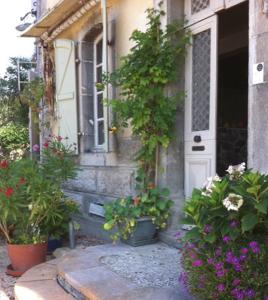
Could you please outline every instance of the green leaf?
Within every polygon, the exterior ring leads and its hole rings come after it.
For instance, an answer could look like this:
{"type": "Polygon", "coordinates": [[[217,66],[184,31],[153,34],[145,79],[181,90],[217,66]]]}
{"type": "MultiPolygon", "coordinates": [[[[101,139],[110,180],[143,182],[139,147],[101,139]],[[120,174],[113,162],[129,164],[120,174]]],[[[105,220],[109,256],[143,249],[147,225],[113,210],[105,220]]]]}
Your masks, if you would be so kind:
{"type": "Polygon", "coordinates": [[[242,226],[242,231],[244,234],[244,232],[252,230],[258,222],[258,218],[255,214],[251,213],[250,213],[246,215],[242,218],[241,222],[242,226]]]}
{"type": "Polygon", "coordinates": [[[194,240],[195,241],[199,240],[201,236],[199,230],[199,228],[195,227],[194,228],[187,232],[184,237],[185,240],[188,241],[194,240]]]}
{"type": "Polygon", "coordinates": [[[204,239],[205,241],[210,243],[214,243],[216,239],[216,234],[212,232],[204,236],[204,239]]]}
{"type": "Polygon", "coordinates": [[[260,202],[255,205],[255,207],[258,211],[262,213],[267,214],[268,202],[268,198],[263,199],[261,202],[260,202]]]}
{"type": "Polygon", "coordinates": [[[115,225],[113,220],[112,220],[108,222],[103,225],[104,230],[108,230],[107,231],[112,229],[114,226],[115,225]]]}

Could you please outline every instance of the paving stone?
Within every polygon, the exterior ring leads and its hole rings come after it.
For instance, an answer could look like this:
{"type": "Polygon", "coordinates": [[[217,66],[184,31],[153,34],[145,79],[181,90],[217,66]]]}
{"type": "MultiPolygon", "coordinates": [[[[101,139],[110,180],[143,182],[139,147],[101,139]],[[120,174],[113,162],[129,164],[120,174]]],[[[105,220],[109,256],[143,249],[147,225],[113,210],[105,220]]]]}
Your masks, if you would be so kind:
{"type": "Polygon", "coordinates": [[[46,280],[56,280],[57,276],[57,272],[56,265],[45,263],[43,263],[29,270],[25,273],[24,273],[22,277],[17,280],[18,283],[23,282],[35,281],[46,280]]]}
{"type": "Polygon", "coordinates": [[[113,297],[122,295],[127,292],[136,288],[136,286],[129,281],[119,276],[102,265],[101,267],[90,268],[85,270],[79,270],[65,274],[65,278],[69,283],[72,286],[78,290],[83,294],[89,299],[107,300],[113,297]]]}
{"type": "Polygon", "coordinates": [[[66,293],[58,284],[56,280],[41,280],[39,281],[30,281],[20,282],[16,283],[15,288],[15,299],[18,300],[74,300],[74,299],[71,295],[66,293]]]}

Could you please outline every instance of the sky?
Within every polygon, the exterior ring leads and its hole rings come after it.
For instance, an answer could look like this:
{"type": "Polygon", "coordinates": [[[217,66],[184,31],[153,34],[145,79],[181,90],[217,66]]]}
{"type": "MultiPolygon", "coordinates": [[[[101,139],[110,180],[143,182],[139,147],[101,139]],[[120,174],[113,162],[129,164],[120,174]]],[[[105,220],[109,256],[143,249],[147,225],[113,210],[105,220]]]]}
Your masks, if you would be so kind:
{"type": "MultiPolygon", "coordinates": [[[[30,38],[23,38],[19,37],[20,32],[15,29],[16,26],[23,23],[20,19],[20,17],[24,16],[27,12],[31,10],[31,0],[0,0],[0,35],[1,39],[0,44],[0,76],[3,76],[9,63],[9,57],[15,56],[31,57],[33,53],[34,47],[34,39],[30,38]]],[[[32,18],[27,19],[27,22],[31,22],[32,18]]]]}

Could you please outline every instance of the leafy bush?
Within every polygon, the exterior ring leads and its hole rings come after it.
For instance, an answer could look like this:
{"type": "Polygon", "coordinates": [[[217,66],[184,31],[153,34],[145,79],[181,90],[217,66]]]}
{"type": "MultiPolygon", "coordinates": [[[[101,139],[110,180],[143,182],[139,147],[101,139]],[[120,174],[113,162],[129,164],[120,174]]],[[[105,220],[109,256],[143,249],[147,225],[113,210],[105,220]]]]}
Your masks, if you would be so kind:
{"type": "Polygon", "coordinates": [[[250,170],[245,172],[245,163],[237,166],[231,166],[227,169],[228,174],[222,178],[217,177],[209,178],[204,188],[194,190],[191,199],[185,204],[186,222],[194,226],[185,236],[186,244],[184,245],[182,258],[186,273],[182,275],[182,280],[187,280],[189,289],[200,299],[268,299],[268,288],[267,263],[268,255],[267,251],[268,225],[267,211],[268,207],[268,176],[250,170]]]}
{"type": "Polygon", "coordinates": [[[22,125],[10,123],[0,128],[0,144],[1,150],[4,156],[9,156],[12,151],[16,151],[20,150],[23,154],[28,147],[29,143],[28,128],[22,125]]]}
{"type": "Polygon", "coordinates": [[[169,191],[166,189],[161,189],[151,184],[147,189],[147,191],[144,191],[135,197],[130,196],[125,198],[121,198],[109,203],[105,204],[105,216],[106,222],[104,225],[104,230],[109,230],[113,229],[117,224],[118,228],[118,232],[110,236],[115,241],[119,236],[126,240],[133,232],[137,223],[137,219],[141,217],[151,217],[153,223],[160,229],[164,229],[167,225],[167,220],[170,215],[170,209],[173,203],[173,201],[169,199],[169,191]]]}

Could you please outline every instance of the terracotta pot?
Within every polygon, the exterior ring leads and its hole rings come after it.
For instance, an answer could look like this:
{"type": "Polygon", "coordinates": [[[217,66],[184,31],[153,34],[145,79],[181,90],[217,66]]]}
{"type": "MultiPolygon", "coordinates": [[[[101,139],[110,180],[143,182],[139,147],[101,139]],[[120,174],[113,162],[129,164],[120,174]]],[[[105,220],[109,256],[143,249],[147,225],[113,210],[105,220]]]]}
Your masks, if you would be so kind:
{"type": "Polygon", "coordinates": [[[35,244],[21,245],[11,244],[7,244],[7,249],[13,270],[16,270],[24,272],[36,265],[45,262],[46,258],[47,242],[43,243],[35,244]]]}

